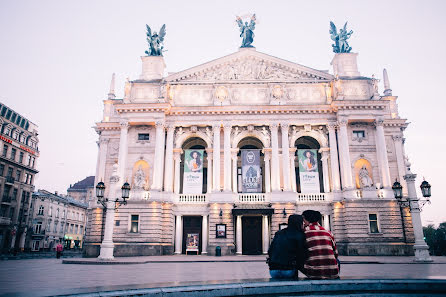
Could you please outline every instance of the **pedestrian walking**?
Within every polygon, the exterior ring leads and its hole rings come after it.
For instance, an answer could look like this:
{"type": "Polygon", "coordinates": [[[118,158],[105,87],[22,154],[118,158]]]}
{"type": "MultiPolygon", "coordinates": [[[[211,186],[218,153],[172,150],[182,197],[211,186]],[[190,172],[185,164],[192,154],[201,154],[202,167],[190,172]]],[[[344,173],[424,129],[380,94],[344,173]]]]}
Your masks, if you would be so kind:
{"type": "Polygon", "coordinates": [[[309,278],[318,279],[334,279],[339,278],[338,254],[335,242],[334,237],[330,231],[324,229],[319,223],[321,216],[320,212],[312,210],[307,210],[302,213],[304,219],[305,229],[306,245],[308,249],[308,257],[304,265],[304,272],[309,278]]]}
{"type": "Polygon", "coordinates": [[[306,258],[305,237],[303,226],[303,217],[300,215],[291,215],[288,219],[288,226],[285,228],[276,232],[273,240],[268,251],[269,258],[268,256],[267,262],[270,270],[270,274],[272,278],[290,278],[297,277],[299,270],[303,271],[303,266],[306,258]]]}
{"type": "Polygon", "coordinates": [[[56,256],[58,260],[61,256],[63,251],[63,247],[61,243],[59,242],[56,246],[56,256]]]}

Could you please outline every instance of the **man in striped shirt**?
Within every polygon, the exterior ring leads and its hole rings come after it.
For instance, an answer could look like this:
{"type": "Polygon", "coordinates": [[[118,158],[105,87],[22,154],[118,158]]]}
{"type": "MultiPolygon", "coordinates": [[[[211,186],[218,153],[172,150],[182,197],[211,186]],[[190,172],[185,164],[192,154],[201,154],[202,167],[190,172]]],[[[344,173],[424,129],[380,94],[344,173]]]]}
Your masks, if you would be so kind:
{"type": "Polygon", "coordinates": [[[338,254],[334,238],[330,231],[324,229],[319,223],[321,216],[320,212],[312,210],[307,210],[302,213],[304,219],[305,227],[306,244],[308,251],[308,257],[304,265],[305,274],[310,278],[315,279],[334,279],[339,278],[339,270],[337,258],[338,254]]]}

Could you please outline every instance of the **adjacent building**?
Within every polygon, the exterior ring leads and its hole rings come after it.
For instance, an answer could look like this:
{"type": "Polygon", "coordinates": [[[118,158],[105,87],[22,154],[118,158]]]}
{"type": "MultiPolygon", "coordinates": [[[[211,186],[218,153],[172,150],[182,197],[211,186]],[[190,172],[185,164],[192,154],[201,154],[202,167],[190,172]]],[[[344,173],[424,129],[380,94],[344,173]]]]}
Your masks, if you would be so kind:
{"type": "Polygon", "coordinates": [[[34,180],[38,171],[36,167],[39,154],[38,143],[38,127],[28,119],[4,104],[0,103],[0,169],[0,248],[1,252],[7,252],[14,249],[21,249],[23,250],[27,233],[30,214],[29,209],[31,201],[31,195],[34,190],[34,180]]]}
{"type": "Polygon", "coordinates": [[[67,195],[79,201],[86,203],[90,203],[95,196],[94,184],[95,178],[94,176],[89,176],[84,179],[70,186],[67,190],[67,195]]]}
{"type": "Polygon", "coordinates": [[[32,251],[48,250],[52,250],[58,242],[63,243],[65,249],[82,248],[83,240],[85,232],[86,220],[86,214],[87,204],[71,197],[49,192],[45,190],[39,190],[32,195],[32,207],[31,205],[32,220],[30,225],[31,233],[28,237],[26,248],[32,251]]]}
{"type": "Polygon", "coordinates": [[[126,82],[122,99],[115,97],[113,77],[110,93],[104,103],[103,119],[94,126],[99,136],[99,150],[95,183],[104,180],[109,207],[105,210],[101,204],[91,205],[84,252],[89,256],[99,256],[101,242],[104,249],[111,248],[116,256],[202,253],[212,255],[219,246],[224,254],[265,254],[274,233],[285,225],[290,214],[301,213],[307,209],[315,209],[323,214],[322,224],[334,233],[341,255],[413,255],[414,236],[410,212],[398,204],[391,189],[392,181],[399,180],[407,190],[404,179],[407,168],[404,146],[404,131],[409,123],[398,114],[397,97],[392,94],[387,73],[383,73],[384,93],[379,93],[378,79],[361,75],[357,65],[358,53],[336,53],[331,62],[332,72],[315,69],[260,52],[255,47],[246,47],[224,57],[175,73],[164,76],[165,62],[162,56],[142,56],[142,72],[139,78],[126,82]],[[120,187],[127,181],[132,185],[127,206],[121,204],[116,212],[112,201],[121,196],[120,187]],[[110,230],[113,242],[103,240],[110,230]]]}

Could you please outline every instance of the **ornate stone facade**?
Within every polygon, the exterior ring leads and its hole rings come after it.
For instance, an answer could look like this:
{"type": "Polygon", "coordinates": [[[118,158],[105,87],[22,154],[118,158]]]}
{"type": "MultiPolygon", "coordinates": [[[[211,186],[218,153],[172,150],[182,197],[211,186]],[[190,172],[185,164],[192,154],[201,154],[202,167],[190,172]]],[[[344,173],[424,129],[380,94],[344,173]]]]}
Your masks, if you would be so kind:
{"type": "Polygon", "coordinates": [[[132,188],[128,204],[120,206],[117,212],[107,211],[113,218],[104,230],[105,215],[100,204],[91,204],[85,247],[87,256],[98,256],[103,234],[108,232],[113,240],[108,256],[145,255],[186,253],[185,242],[189,233],[198,234],[200,254],[214,254],[218,245],[224,254],[266,253],[271,239],[290,214],[299,213],[307,209],[319,210],[323,215],[322,224],[333,231],[342,254],[357,255],[400,255],[413,254],[413,233],[409,211],[399,208],[391,189],[391,180],[402,180],[406,172],[402,136],[408,121],[399,117],[395,107],[396,98],[388,92],[382,97],[377,92],[377,79],[360,76],[356,65],[357,53],[336,53],[332,63],[335,75],[307,67],[258,52],[255,48],[242,48],[231,55],[167,76],[163,75],[164,57],[151,57],[149,66],[154,70],[150,80],[140,79],[126,82],[124,99],[104,99],[104,117],[96,126],[99,137],[99,150],[96,183],[102,180],[106,185],[105,197],[114,199],[120,195],[120,183],[135,181],[135,172],[139,172],[138,186],[132,188]],[[260,149],[262,193],[243,193],[242,187],[240,151],[246,149],[260,149]],[[198,194],[183,194],[184,154],[185,149],[203,149],[203,191],[198,194]],[[314,148],[319,166],[319,192],[303,193],[299,173],[298,150],[314,148]],[[225,232],[217,236],[217,226],[225,226],[225,232]]]}

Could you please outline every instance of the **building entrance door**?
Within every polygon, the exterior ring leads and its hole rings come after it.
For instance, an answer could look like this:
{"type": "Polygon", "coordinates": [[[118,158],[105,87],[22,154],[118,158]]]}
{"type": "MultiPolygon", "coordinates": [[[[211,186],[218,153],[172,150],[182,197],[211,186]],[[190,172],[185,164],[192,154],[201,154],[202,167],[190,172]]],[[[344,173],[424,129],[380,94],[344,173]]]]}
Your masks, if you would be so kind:
{"type": "Polygon", "coordinates": [[[242,216],[242,254],[249,255],[255,255],[262,254],[262,216],[242,216]]]}
{"type": "MultiPolygon", "coordinates": [[[[186,246],[188,242],[188,240],[192,243],[196,243],[196,240],[198,240],[198,253],[201,253],[202,241],[202,216],[183,216],[183,232],[182,249],[182,253],[186,255],[186,246]]],[[[193,253],[193,251],[189,252],[193,253]]]]}

